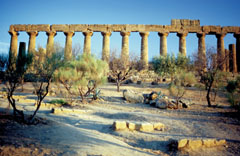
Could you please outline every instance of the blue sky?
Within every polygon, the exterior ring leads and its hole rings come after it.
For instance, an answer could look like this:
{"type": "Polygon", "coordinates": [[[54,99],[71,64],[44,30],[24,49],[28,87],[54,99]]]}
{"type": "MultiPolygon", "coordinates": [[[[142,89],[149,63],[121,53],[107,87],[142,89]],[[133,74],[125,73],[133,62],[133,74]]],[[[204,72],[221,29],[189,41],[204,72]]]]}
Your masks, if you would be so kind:
{"type": "MultiPolygon", "coordinates": [[[[0,52],[4,51],[8,51],[10,40],[10,36],[8,33],[9,26],[12,24],[151,24],[168,25],[171,23],[171,19],[199,19],[201,25],[240,26],[240,0],[155,0],[75,0],[0,0],[0,52]]],[[[154,56],[159,56],[160,39],[156,32],[151,32],[149,36],[149,61],[154,56]]],[[[140,55],[140,48],[141,38],[139,33],[131,33],[130,40],[130,54],[140,55]]],[[[92,53],[101,56],[102,42],[102,35],[97,31],[92,37],[92,53]]],[[[187,54],[189,55],[196,51],[198,42],[196,34],[189,34],[187,37],[187,54]]],[[[173,52],[178,54],[178,38],[174,32],[168,35],[168,53],[173,52]]],[[[110,41],[110,48],[113,49],[121,50],[121,37],[119,32],[113,32],[110,41]]],[[[79,31],[73,38],[73,46],[79,44],[83,47],[84,36],[79,31]]],[[[36,44],[45,47],[47,40],[46,33],[42,32],[37,37],[36,44]]],[[[215,35],[208,35],[206,38],[206,45],[215,46],[217,41],[215,35]]],[[[64,46],[65,42],[65,36],[60,31],[55,38],[55,41],[64,46]]],[[[224,39],[226,49],[228,44],[235,43],[236,41],[232,34],[228,34],[224,39]]],[[[21,32],[19,36],[19,42],[28,42],[28,36],[25,32],[21,32]]]]}

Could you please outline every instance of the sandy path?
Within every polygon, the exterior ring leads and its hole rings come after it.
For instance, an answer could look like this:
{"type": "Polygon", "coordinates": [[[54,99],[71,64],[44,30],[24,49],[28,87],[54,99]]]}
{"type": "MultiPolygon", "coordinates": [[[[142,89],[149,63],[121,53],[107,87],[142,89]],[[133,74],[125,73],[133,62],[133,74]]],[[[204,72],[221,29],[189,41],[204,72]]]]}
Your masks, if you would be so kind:
{"type": "MultiPolygon", "coordinates": [[[[57,115],[51,114],[49,109],[41,109],[37,115],[52,121],[50,125],[36,126],[30,126],[19,131],[19,134],[32,139],[43,145],[62,151],[63,155],[150,155],[183,155],[180,153],[172,153],[167,150],[169,139],[196,138],[209,138],[226,139],[228,142],[228,148],[212,148],[191,153],[191,155],[240,155],[240,125],[238,119],[227,117],[224,113],[234,111],[223,101],[227,101],[221,97],[218,98],[219,105],[222,107],[216,108],[206,108],[206,101],[192,101],[196,104],[187,109],[175,110],[162,110],[154,108],[144,104],[130,104],[121,99],[122,93],[115,92],[115,86],[111,85],[106,85],[101,88],[105,101],[95,102],[90,104],[84,105],[84,109],[90,110],[85,114],[79,114],[57,115]],[[143,122],[163,122],[167,127],[165,131],[143,132],[120,131],[116,132],[111,129],[111,124],[116,120],[143,122]]],[[[122,89],[129,88],[142,93],[150,93],[152,90],[157,91],[161,91],[165,94],[167,94],[165,85],[157,87],[149,88],[149,86],[123,86],[122,89]]],[[[189,98],[194,99],[198,99],[199,92],[190,91],[189,98]]],[[[30,112],[33,108],[32,105],[26,105],[22,107],[30,112]]]]}

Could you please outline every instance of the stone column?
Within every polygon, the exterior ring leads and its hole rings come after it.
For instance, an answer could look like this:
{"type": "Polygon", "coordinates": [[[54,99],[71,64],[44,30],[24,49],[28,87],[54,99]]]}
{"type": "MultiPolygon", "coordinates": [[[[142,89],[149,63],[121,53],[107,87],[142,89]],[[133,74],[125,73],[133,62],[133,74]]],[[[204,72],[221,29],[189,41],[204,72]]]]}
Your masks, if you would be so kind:
{"type": "Polygon", "coordinates": [[[36,31],[29,31],[31,32],[27,32],[29,36],[29,37],[28,52],[34,54],[36,50],[35,51],[36,43],[36,37],[38,34],[38,32],[36,31]]]}
{"type": "Polygon", "coordinates": [[[177,35],[179,38],[179,52],[184,56],[186,56],[186,36],[189,34],[185,32],[186,33],[177,33],[177,35]]]}
{"type": "Polygon", "coordinates": [[[160,55],[163,56],[167,56],[167,37],[169,33],[167,32],[159,32],[158,34],[160,37],[160,55]]]}
{"type": "Polygon", "coordinates": [[[72,37],[73,37],[75,33],[71,31],[69,32],[64,32],[64,33],[66,37],[65,48],[64,55],[64,59],[67,60],[71,60],[72,56],[72,37]]]}
{"type": "Polygon", "coordinates": [[[240,72],[240,34],[234,34],[234,36],[236,39],[236,51],[237,65],[238,72],[240,72]]]}
{"type": "Polygon", "coordinates": [[[230,58],[230,67],[232,68],[230,68],[233,73],[237,73],[238,71],[237,62],[236,49],[235,44],[229,44],[229,48],[230,58]]]}
{"type": "Polygon", "coordinates": [[[107,61],[105,62],[109,62],[110,52],[110,40],[111,32],[101,32],[102,36],[103,36],[103,40],[102,53],[102,60],[107,61]]]}
{"type": "Polygon", "coordinates": [[[149,32],[139,32],[141,37],[142,37],[141,40],[141,61],[143,62],[144,68],[145,69],[149,68],[148,67],[148,40],[149,32]]]}
{"type": "Polygon", "coordinates": [[[56,35],[57,34],[56,31],[48,31],[50,32],[46,32],[46,33],[48,37],[47,44],[46,52],[48,57],[51,56],[51,55],[54,51],[54,38],[56,35]]]}
{"type": "Polygon", "coordinates": [[[224,42],[224,38],[226,34],[216,34],[217,42],[217,61],[218,65],[222,71],[226,71],[225,54],[224,42]]]}
{"type": "Polygon", "coordinates": [[[129,60],[129,40],[130,32],[120,32],[120,33],[122,37],[122,45],[121,54],[121,58],[124,60],[129,60]]]}
{"type": "Polygon", "coordinates": [[[200,62],[199,62],[202,66],[204,71],[205,69],[205,72],[207,67],[206,62],[206,50],[205,39],[205,35],[207,34],[203,33],[197,33],[198,41],[198,58],[200,62]]]}
{"type": "Polygon", "coordinates": [[[9,33],[11,36],[10,51],[12,55],[12,57],[13,57],[17,58],[18,52],[18,37],[19,33],[15,31],[9,31],[9,33]]]}
{"type": "Polygon", "coordinates": [[[91,37],[93,34],[94,33],[90,31],[88,32],[83,32],[84,37],[85,35],[84,43],[84,47],[83,52],[89,54],[91,54],[91,37]]]}
{"type": "Polygon", "coordinates": [[[225,62],[226,68],[226,72],[227,72],[231,71],[229,69],[229,50],[227,49],[225,49],[225,62]]]}

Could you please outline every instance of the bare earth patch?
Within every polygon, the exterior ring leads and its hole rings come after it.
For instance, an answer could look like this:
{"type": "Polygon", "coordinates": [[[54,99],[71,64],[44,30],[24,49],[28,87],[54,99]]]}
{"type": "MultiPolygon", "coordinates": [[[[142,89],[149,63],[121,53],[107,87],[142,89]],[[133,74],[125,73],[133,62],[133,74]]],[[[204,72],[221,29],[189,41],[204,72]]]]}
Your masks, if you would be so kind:
{"type": "MultiPolygon", "coordinates": [[[[144,104],[132,104],[127,102],[122,99],[122,92],[116,92],[116,87],[112,84],[108,84],[100,88],[103,99],[87,104],[80,104],[79,109],[86,110],[86,113],[52,114],[50,108],[41,108],[37,116],[41,122],[36,125],[22,125],[11,120],[11,116],[2,114],[9,114],[12,112],[8,108],[8,104],[6,99],[0,98],[1,115],[0,122],[0,155],[81,155],[79,156],[92,155],[116,156],[121,155],[125,156],[132,155],[142,156],[153,155],[209,155],[213,156],[226,155],[240,155],[240,123],[236,116],[238,116],[236,111],[230,108],[226,98],[223,93],[218,94],[215,104],[219,107],[213,108],[208,108],[205,98],[206,92],[200,91],[193,87],[188,89],[185,98],[191,99],[193,104],[188,109],[170,110],[171,109],[163,110],[144,104]],[[196,150],[174,151],[169,151],[168,145],[171,139],[181,140],[186,138],[189,139],[209,139],[214,138],[227,140],[227,145],[211,148],[207,148],[196,150]],[[144,122],[155,123],[159,122],[163,123],[166,127],[164,131],[154,131],[150,132],[132,131],[127,130],[121,131],[113,131],[112,125],[115,120],[121,121],[144,122]]],[[[120,90],[127,89],[131,89],[140,93],[151,93],[151,91],[161,91],[168,96],[167,88],[165,84],[154,86],[147,84],[136,85],[135,83],[130,85],[122,86],[120,90]]],[[[24,93],[19,93],[19,95],[23,95],[30,99],[35,99],[31,92],[31,85],[27,83],[24,93]]],[[[33,111],[34,103],[22,103],[19,101],[20,108],[29,112],[33,111]]],[[[49,97],[44,102],[57,97],[49,97]]]]}

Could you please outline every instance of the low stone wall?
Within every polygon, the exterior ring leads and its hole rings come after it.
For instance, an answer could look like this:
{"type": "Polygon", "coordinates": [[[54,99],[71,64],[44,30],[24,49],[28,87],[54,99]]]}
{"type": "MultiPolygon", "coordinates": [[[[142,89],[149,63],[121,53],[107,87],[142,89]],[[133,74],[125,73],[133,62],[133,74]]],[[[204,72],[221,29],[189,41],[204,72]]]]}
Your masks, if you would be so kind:
{"type": "Polygon", "coordinates": [[[90,111],[88,110],[75,109],[65,108],[53,108],[52,111],[53,114],[80,114],[87,113],[90,111]]]}
{"type": "Polygon", "coordinates": [[[165,127],[165,125],[161,123],[137,123],[133,122],[119,121],[115,121],[113,124],[113,128],[115,131],[124,130],[137,131],[150,132],[156,130],[160,131],[164,131],[165,127]]]}
{"type": "Polygon", "coordinates": [[[171,148],[179,150],[183,150],[187,149],[196,150],[203,148],[209,148],[218,146],[222,146],[227,144],[226,140],[222,139],[223,140],[211,139],[198,139],[194,140],[188,139],[182,139],[180,140],[174,140],[170,141],[170,148],[171,148]]]}

